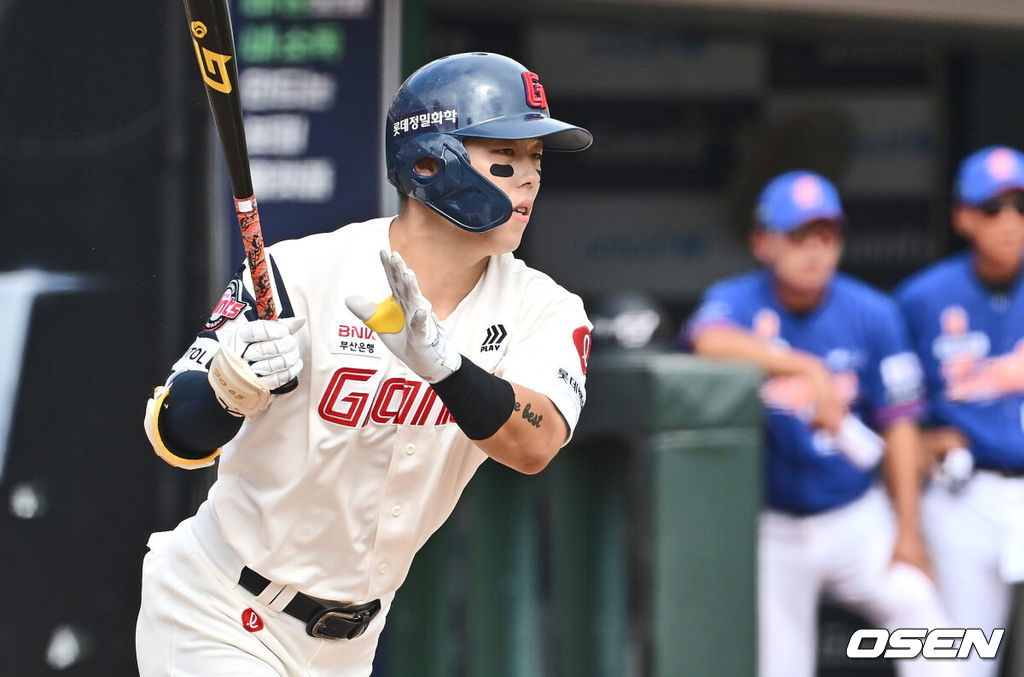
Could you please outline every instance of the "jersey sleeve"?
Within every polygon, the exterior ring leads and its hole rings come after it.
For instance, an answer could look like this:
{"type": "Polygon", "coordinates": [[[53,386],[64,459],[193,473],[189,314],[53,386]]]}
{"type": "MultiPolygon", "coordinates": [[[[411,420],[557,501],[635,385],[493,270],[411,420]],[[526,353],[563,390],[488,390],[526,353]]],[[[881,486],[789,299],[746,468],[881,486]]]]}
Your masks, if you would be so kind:
{"type": "MultiPolygon", "coordinates": [[[[217,400],[207,381],[206,373],[219,347],[217,332],[228,326],[257,319],[256,306],[251,278],[247,267],[244,263],[231,279],[193,342],[173,365],[164,385],[156,389],[147,406],[144,422],[145,431],[158,456],[176,467],[191,469],[210,465],[219,453],[220,445],[230,440],[240,430],[241,420],[226,412],[217,400]]],[[[287,291],[281,280],[280,272],[268,250],[275,304],[279,317],[289,317],[293,315],[287,291]]]]}
{"type": "Polygon", "coordinates": [[[549,398],[566,421],[569,431],[566,443],[571,438],[586,400],[585,380],[591,348],[591,333],[592,327],[579,297],[563,291],[551,302],[531,313],[518,325],[515,333],[511,334],[508,352],[498,366],[495,374],[511,382],[539,392],[549,398]]]}
{"type": "Polygon", "coordinates": [[[712,286],[706,291],[691,318],[684,326],[677,341],[677,346],[683,349],[691,348],[698,335],[703,331],[711,327],[724,326],[749,329],[749,313],[746,312],[744,300],[734,285],[729,285],[721,282],[712,286]]]}
{"type": "Polygon", "coordinates": [[[912,349],[904,321],[895,302],[886,299],[879,307],[872,326],[870,358],[866,378],[866,392],[877,425],[883,429],[901,419],[921,417],[926,407],[923,397],[923,372],[917,355],[912,349]]]}
{"type": "MultiPolygon", "coordinates": [[[[229,281],[225,290],[212,309],[210,317],[206,320],[200,329],[195,340],[178,360],[173,364],[168,384],[179,372],[191,370],[208,370],[210,362],[219,348],[216,332],[225,327],[258,319],[252,281],[247,262],[243,262],[229,281]]],[[[285,318],[294,316],[287,288],[282,279],[280,271],[268,247],[267,253],[275,306],[279,318],[285,318]]]]}

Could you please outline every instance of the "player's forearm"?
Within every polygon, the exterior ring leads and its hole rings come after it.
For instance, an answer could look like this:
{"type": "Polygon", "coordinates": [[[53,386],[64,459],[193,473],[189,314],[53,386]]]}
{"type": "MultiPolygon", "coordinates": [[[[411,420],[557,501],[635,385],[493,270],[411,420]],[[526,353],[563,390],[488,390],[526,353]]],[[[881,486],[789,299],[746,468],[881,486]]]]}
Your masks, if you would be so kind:
{"type": "Polygon", "coordinates": [[[953,449],[959,447],[969,448],[970,443],[966,436],[955,427],[951,426],[942,427],[926,430],[921,433],[922,446],[927,457],[931,459],[940,458],[953,449]]]}
{"type": "Polygon", "coordinates": [[[525,474],[533,474],[543,470],[565,442],[568,435],[567,425],[558,410],[548,398],[541,394],[514,383],[515,403],[510,417],[492,437],[477,441],[477,445],[494,460],[525,474]]]}
{"type": "Polygon", "coordinates": [[[765,343],[746,330],[730,326],[714,326],[701,330],[693,340],[694,353],[711,358],[741,361],[756,365],[769,375],[776,376],[806,373],[817,366],[818,360],[814,356],[800,351],[772,345],[765,343]]]}
{"type": "Polygon", "coordinates": [[[918,459],[920,439],[916,424],[910,420],[901,420],[888,427],[883,434],[887,449],[884,462],[888,487],[896,514],[900,531],[906,533],[916,533],[919,528],[919,508],[920,488],[918,459]]]}
{"type": "Polygon", "coordinates": [[[521,472],[532,474],[544,468],[567,438],[567,428],[560,415],[547,397],[487,372],[467,358],[463,358],[460,367],[448,377],[437,382],[432,386],[464,433],[486,453],[499,462],[521,472]]]}

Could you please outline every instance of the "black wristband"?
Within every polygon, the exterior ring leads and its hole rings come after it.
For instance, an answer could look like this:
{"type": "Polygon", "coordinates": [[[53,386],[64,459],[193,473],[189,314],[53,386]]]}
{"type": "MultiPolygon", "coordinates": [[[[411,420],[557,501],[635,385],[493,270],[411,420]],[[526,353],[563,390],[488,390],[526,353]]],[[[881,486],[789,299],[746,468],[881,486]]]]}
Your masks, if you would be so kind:
{"type": "Polygon", "coordinates": [[[164,409],[158,416],[159,435],[170,452],[184,459],[202,459],[231,439],[238,433],[244,420],[228,413],[217,400],[204,371],[192,370],[181,373],[173,379],[169,387],[170,391],[163,404],[164,409]]]}
{"type": "Polygon", "coordinates": [[[453,418],[470,440],[481,440],[491,437],[511,416],[515,402],[515,395],[512,385],[506,380],[488,373],[463,355],[461,367],[451,375],[431,386],[448,409],[453,418]]]}

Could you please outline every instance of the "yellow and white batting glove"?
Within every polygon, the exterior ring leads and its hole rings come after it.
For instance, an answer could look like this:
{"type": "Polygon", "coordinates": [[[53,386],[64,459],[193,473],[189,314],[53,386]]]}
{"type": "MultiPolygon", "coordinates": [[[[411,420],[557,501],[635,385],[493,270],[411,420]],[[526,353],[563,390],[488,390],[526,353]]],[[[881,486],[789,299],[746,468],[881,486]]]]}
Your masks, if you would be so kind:
{"type": "Polygon", "coordinates": [[[380,256],[393,295],[379,303],[373,303],[360,296],[352,296],[345,299],[346,307],[376,333],[391,352],[428,383],[435,383],[449,376],[462,365],[462,356],[441,327],[429,301],[422,295],[414,272],[407,267],[400,254],[381,251],[380,256]]]}
{"type": "Polygon", "coordinates": [[[220,348],[212,359],[208,374],[208,380],[219,402],[230,414],[250,418],[262,412],[269,404],[272,391],[285,385],[297,377],[304,366],[299,353],[298,342],[294,335],[305,323],[304,318],[286,318],[275,320],[257,320],[245,323],[229,324],[216,332],[220,348]]]}

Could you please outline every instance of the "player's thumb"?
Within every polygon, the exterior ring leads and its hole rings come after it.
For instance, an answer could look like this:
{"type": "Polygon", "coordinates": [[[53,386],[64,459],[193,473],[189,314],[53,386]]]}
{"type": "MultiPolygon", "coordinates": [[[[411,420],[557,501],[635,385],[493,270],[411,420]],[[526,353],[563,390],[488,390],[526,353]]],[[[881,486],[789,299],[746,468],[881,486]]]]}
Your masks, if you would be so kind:
{"type": "Polygon", "coordinates": [[[285,327],[288,331],[289,334],[294,335],[305,325],[307,319],[299,317],[293,317],[289,318],[279,318],[279,320],[285,327]]]}
{"type": "Polygon", "coordinates": [[[405,325],[405,316],[400,306],[395,301],[393,297],[389,297],[376,305],[359,296],[352,296],[345,299],[346,306],[371,329],[380,334],[391,334],[401,332],[405,325]]]}
{"type": "Polygon", "coordinates": [[[350,296],[345,299],[345,303],[349,310],[364,323],[371,318],[376,310],[377,305],[360,296],[350,296]]]}

